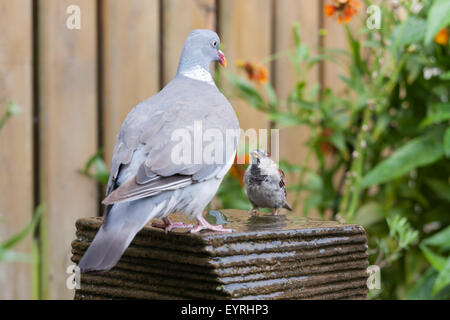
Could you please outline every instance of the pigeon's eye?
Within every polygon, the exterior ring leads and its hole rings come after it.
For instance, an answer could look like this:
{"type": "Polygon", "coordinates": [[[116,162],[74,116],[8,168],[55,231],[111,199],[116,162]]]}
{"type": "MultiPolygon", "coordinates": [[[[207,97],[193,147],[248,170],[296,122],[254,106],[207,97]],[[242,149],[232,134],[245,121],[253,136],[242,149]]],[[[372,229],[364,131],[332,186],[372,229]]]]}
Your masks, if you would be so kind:
{"type": "Polygon", "coordinates": [[[218,42],[215,40],[212,42],[212,45],[214,48],[217,47],[218,42]]]}

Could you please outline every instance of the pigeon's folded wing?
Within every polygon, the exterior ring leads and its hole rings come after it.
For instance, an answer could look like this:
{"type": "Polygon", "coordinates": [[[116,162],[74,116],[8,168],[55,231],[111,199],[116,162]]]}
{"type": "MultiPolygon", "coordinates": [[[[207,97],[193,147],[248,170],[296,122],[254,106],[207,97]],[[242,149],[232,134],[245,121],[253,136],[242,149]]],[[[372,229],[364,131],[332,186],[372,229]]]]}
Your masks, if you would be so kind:
{"type": "Polygon", "coordinates": [[[231,106],[224,96],[215,88],[205,84],[200,100],[198,95],[181,96],[177,99],[169,99],[165,104],[152,107],[147,106],[137,107],[129,116],[122,127],[118,142],[115,149],[110,179],[107,190],[108,197],[104,201],[105,205],[125,201],[129,201],[155,195],[168,190],[173,190],[216,177],[221,178],[225,175],[235,154],[227,155],[227,144],[231,144],[228,150],[236,150],[237,138],[227,140],[227,130],[239,130],[238,121],[231,106]],[[201,153],[199,161],[195,161],[196,143],[201,143],[204,150],[210,144],[218,141],[203,142],[203,136],[206,130],[213,130],[222,140],[218,146],[222,154],[217,156],[217,161],[210,163],[205,163],[201,153]],[[135,175],[118,187],[115,182],[119,174],[121,167],[130,163],[135,152],[139,147],[143,147],[146,157],[135,175]],[[174,151],[184,149],[191,155],[190,161],[181,161],[175,157],[180,156],[174,151]],[[196,135],[200,137],[201,141],[196,140],[196,135]]]}

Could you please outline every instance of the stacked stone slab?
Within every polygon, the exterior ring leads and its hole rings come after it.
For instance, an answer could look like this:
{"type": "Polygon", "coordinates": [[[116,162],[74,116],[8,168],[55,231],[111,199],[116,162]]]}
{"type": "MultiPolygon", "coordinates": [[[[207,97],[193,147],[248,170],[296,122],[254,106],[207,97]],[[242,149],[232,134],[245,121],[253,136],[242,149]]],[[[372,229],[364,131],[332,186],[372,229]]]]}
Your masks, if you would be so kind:
{"type": "MultiPolygon", "coordinates": [[[[359,225],[345,225],[335,222],[310,220],[293,216],[268,216],[250,217],[245,211],[222,211],[220,220],[225,219],[231,222],[225,226],[237,231],[231,234],[208,233],[192,234],[183,231],[169,233],[147,226],[139,233],[114,269],[104,273],[82,274],[81,279],[81,289],[76,291],[75,299],[367,299],[367,244],[365,230],[359,225]]],[[[73,261],[77,263],[95,235],[102,222],[101,218],[77,220],[77,238],[72,244],[73,261]]],[[[218,217],[216,212],[208,218],[218,217]]]]}

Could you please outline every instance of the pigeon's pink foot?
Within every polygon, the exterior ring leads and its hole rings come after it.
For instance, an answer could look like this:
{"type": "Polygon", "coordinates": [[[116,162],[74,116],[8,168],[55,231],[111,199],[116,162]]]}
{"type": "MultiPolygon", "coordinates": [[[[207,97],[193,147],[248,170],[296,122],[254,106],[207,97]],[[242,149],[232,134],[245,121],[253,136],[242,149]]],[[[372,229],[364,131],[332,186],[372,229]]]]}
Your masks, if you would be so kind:
{"type": "Polygon", "coordinates": [[[163,219],[164,223],[158,223],[156,222],[152,223],[152,227],[153,227],[165,230],[167,232],[169,232],[175,229],[191,229],[195,227],[191,224],[186,224],[179,222],[172,222],[169,218],[165,218],[163,219]]]}
{"type": "Polygon", "coordinates": [[[197,217],[198,225],[189,231],[192,233],[197,233],[203,230],[213,231],[216,232],[231,233],[235,230],[231,229],[226,229],[221,225],[212,225],[207,222],[203,217],[204,216],[200,216],[198,219],[197,217]]]}

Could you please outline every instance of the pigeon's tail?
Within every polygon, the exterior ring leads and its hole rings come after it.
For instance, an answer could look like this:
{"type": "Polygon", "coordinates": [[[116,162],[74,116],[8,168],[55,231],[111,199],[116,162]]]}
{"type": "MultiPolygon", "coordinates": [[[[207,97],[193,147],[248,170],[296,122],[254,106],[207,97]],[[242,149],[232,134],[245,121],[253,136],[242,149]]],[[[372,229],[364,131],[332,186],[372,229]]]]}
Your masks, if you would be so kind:
{"type": "Polygon", "coordinates": [[[117,263],[136,235],[151,219],[156,217],[161,211],[166,201],[154,201],[159,199],[154,199],[159,197],[154,197],[135,201],[116,204],[110,210],[103,224],[88,249],[84,254],[78,265],[82,273],[107,271],[113,268],[117,263]]]}
{"type": "Polygon", "coordinates": [[[283,207],[284,208],[290,211],[294,211],[293,210],[290,205],[289,205],[286,201],[283,207]]]}

